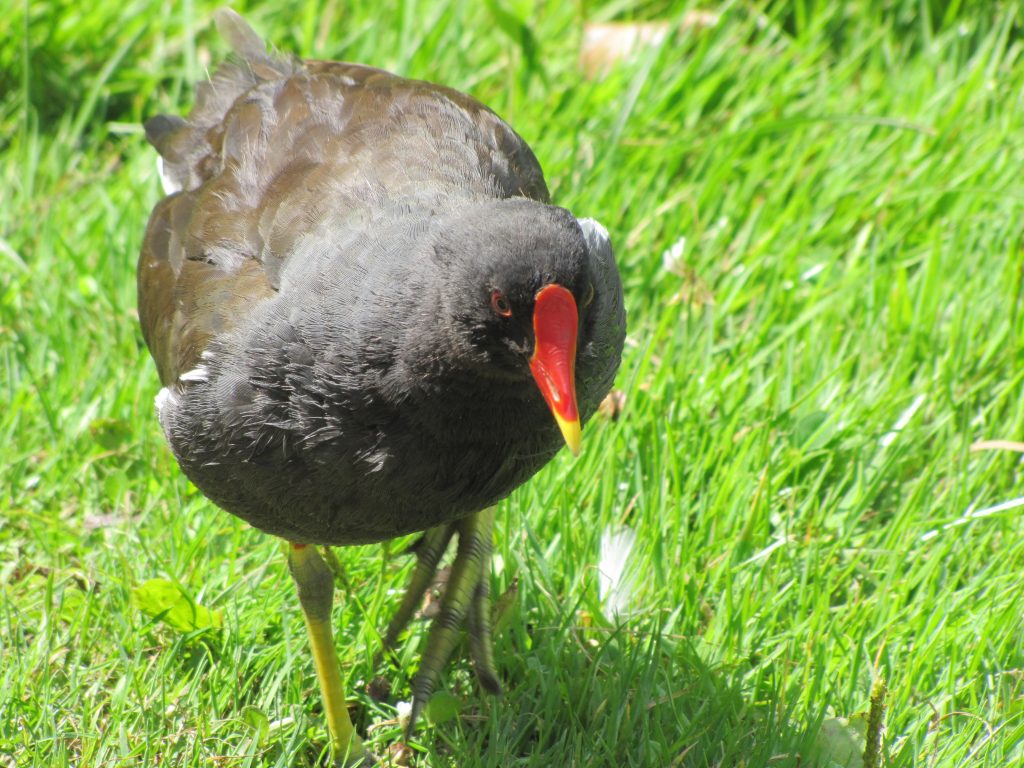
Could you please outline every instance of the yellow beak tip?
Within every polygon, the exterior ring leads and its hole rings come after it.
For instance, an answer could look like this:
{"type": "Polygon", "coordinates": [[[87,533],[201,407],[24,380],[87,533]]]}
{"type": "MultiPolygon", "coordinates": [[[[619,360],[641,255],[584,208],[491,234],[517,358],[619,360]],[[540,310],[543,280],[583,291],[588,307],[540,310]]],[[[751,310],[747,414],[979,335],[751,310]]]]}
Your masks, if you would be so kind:
{"type": "Polygon", "coordinates": [[[557,414],[553,414],[567,445],[574,456],[578,457],[581,451],[581,440],[582,436],[580,423],[578,418],[574,419],[564,419],[557,414]]]}

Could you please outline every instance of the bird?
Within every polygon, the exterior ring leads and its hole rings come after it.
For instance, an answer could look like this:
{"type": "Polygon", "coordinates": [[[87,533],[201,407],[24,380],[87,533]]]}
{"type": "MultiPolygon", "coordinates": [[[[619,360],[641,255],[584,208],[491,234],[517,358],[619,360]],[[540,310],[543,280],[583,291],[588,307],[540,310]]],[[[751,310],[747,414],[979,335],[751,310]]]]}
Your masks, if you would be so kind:
{"type": "Polygon", "coordinates": [[[501,691],[491,646],[489,571],[495,505],[546,465],[563,445],[578,454],[582,428],[611,387],[620,363],[626,326],[622,284],[608,231],[599,223],[552,204],[541,167],[527,143],[493,111],[465,93],[361,64],[300,58],[272,50],[236,12],[221,8],[213,19],[234,54],[198,86],[189,116],[157,115],[144,122],[146,139],[156,150],[164,195],[150,214],[136,271],[140,327],[162,383],[155,402],[162,432],[183,473],[216,506],[285,541],[321,689],[331,747],[340,760],[361,759],[368,752],[349,717],[330,620],[335,584],[318,547],[366,544],[420,532],[411,582],[385,635],[384,646],[394,646],[428,587],[449,544],[458,539],[452,569],[412,685],[411,733],[465,627],[479,682],[486,691],[501,691]]]}

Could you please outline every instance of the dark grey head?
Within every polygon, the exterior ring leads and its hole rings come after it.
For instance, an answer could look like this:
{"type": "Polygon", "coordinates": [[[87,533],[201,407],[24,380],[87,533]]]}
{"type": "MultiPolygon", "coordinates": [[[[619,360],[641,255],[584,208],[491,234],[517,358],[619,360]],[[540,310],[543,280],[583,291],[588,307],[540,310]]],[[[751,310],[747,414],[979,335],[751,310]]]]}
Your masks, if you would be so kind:
{"type": "Polygon", "coordinates": [[[459,334],[454,340],[465,354],[487,368],[483,375],[528,377],[527,361],[534,349],[534,311],[537,295],[543,287],[554,284],[564,287],[572,294],[578,308],[582,308],[590,283],[586,245],[576,219],[566,210],[531,201],[517,199],[497,201],[471,210],[440,232],[434,247],[440,273],[446,276],[442,297],[445,313],[452,319],[459,334]]]}
{"type": "Polygon", "coordinates": [[[447,340],[446,354],[485,378],[535,380],[572,450],[578,452],[580,427],[575,374],[577,356],[589,348],[597,324],[589,317],[599,291],[616,292],[613,302],[621,315],[621,289],[616,271],[614,283],[601,284],[589,234],[607,237],[602,228],[589,220],[580,221],[564,209],[525,199],[495,200],[459,213],[438,230],[433,248],[439,274],[445,275],[439,298],[447,340]]]}

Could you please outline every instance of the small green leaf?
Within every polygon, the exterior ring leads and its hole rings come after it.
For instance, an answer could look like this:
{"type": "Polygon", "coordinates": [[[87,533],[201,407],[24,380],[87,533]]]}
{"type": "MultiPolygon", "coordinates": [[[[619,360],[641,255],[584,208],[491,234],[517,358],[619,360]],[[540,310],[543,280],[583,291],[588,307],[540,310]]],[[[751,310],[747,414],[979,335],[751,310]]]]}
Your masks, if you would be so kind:
{"type": "Polygon", "coordinates": [[[161,620],[174,630],[181,632],[190,632],[213,629],[219,629],[222,625],[222,617],[219,611],[214,611],[196,603],[173,582],[163,579],[151,579],[134,589],[133,596],[137,606],[147,615],[161,620]]]}
{"type": "Polygon", "coordinates": [[[438,691],[433,694],[429,700],[424,710],[427,717],[430,722],[435,725],[441,724],[454,719],[458,716],[461,706],[459,700],[453,695],[446,691],[438,691]]]}
{"type": "Polygon", "coordinates": [[[134,427],[126,420],[102,417],[91,420],[88,425],[91,438],[105,450],[118,450],[124,448],[126,443],[134,438],[134,427]]]}
{"type": "Polygon", "coordinates": [[[817,754],[825,765],[841,768],[862,768],[863,763],[862,754],[864,748],[863,719],[855,719],[852,723],[843,718],[830,718],[823,721],[816,739],[817,754]]]}
{"type": "Polygon", "coordinates": [[[825,412],[816,410],[804,415],[797,420],[793,428],[791,438],[791,442],[793,446],[798,448],[807,446],[826,422],[829,415],[825,412]]]}
{"type": "Polygon", "coordinates": [[[88,299],[93,298],[99,293],[99,288],[97,280],[93,277],[89,275],[83,275],[78,278],[78,288],[79,292],[83,297],[88,299]]]}
{"type": "Polygon", "coordinates": [[[247,705],[241,710],[241,719],[254,730],[257,736],[257,744],[261,747],[265,746],[269,736],[270,728],[270,721],[267,715],[255,706],[247,705]]]}

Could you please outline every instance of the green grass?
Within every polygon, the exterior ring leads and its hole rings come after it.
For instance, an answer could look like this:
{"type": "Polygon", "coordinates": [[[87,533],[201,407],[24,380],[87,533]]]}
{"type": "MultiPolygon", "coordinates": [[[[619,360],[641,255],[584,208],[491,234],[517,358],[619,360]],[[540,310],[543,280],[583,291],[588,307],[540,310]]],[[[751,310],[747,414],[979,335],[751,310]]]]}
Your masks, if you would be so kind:
{"type": "MultiPolygon", "coordinates": [[[[238,9],[282,50],[367,62],[471,91],[512,122],[540,157],[557,202],[606,223],[617,247],[630,317],[629,341],[618,383],[628,399],[622,418],[589,425],[579,461],[564,455],[499,507],[494,589],[520,585],[510,622],[495,643],[506,696],[489,700],[476,688],[464,655],[449,666],[445,683],[464,705],[459,718],[420,730],[418,764],[434,766],[827,766],[836,720],[863,713],[876,675],[889,683],[884,766],[1024,766],[1024,507],[973,515],[1024,495],[1024,462],[1017,451],[970,449],[978,439],[1024,440],[1024,22],[1012,3],[872,2],[725,3],[717,26],[686,30],[592,83],[579,77],[576,60],[582,20],[680,18],[670,3],[486,4],[457,0],[357,5],[292,1],[238,9]],[[622,524],[635,529],[633,613],[617,624],[605,618],[597,584],[601,531],[622,524]],[[686,237],[680,259],[667,266],[661,254],[686,237]],[[492,8],[528,19],[528,35],[492,8]]],[[[17,2],[0,24],[0,188],[0,766],[312,766],[326,743],[298,605],[277,542],[217,510],[184,481],[164,445],[152,407],[158,379],[136,327],[134,265],[148,213],[160,194],[141,119],[190,107],[190,84],[224,56],[205,2],[17,2]],[[175,581],[194,601],[222,612],[223,630],[201,634],[176,631],[138,609],[132,590],[154,577],[175,581]],[[276,721],[264,739],[249,723],[276,721]]],[[[374,665],[382,631],[411,565],[398,545],[338,550],[352,591],[336,600],[337,639],[360,727],[380,754],[401,736],[394,718],[425,636],[419,624],[393,664],[374,665]],[[364,684],[379,674],[392,682],[392,697],[375,704],[364,684]]]]}

